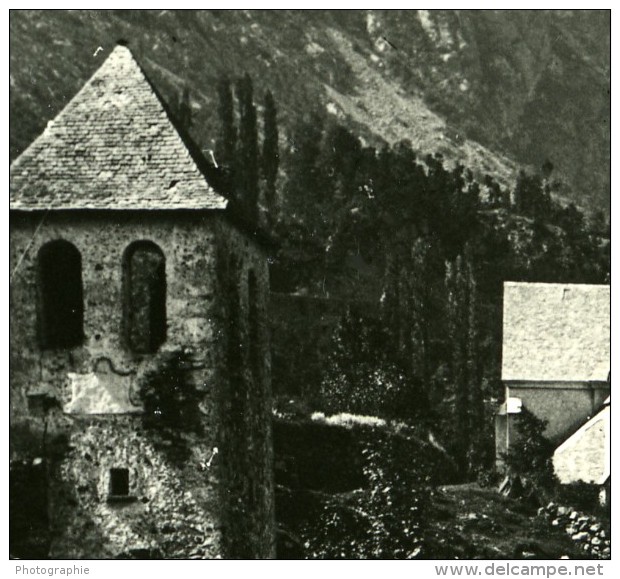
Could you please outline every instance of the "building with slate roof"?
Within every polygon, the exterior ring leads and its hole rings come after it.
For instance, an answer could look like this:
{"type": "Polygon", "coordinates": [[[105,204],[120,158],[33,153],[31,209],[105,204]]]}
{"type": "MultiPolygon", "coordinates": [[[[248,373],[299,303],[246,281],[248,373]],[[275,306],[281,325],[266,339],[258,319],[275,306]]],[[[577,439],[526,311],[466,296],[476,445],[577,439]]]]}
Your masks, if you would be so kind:
{"type": "Polygon", "coordinates": [[[226,211],[227,200],[210,186],[193,151],[186,146],[161,100],[127,47],[117,46],[89,81],[10,168],[10,285],[11,538],[12,555],[19,557],[85,558],[146,557],[170,558],[269,557],[274,555],[272,452],[270,424],[270,367],[265,318],[268,295],[268,272],[265,252],[256,239],[237,228],[226,211]]]}
{"type": "Polygon", "coordinates": [[[502,377],[505,387],[505,400],[496,419],[496,447],[498,459],[505,452],[518,434],[513,419],[525,408],[547,422],[545,434],[554,442],[560,443],[594,414],[610,394],[610,286],[600,285],[528,283],[505,282],[504,287],[502,377]]]}

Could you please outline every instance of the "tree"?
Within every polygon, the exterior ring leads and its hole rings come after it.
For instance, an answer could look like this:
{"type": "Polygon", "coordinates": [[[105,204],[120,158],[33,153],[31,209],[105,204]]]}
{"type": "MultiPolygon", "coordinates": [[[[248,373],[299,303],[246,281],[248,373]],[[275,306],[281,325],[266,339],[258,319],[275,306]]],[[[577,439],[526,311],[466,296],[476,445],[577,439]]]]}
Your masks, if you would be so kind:
{"type": "Polygon", "coordinates": [[[484,177],[484,184],[488,191],[488,203],[490,207],[494,208],[499,207],[503,207],[506,203],[505,195],[504,195],[498,182],[489,175],[487,173],[484,177]]]}
{"type": "Polygon", "coordinates": [[[218,109],[220,122],[220,129],[216,145],[216,160],[218,165],[229,168],[231,171],[234,167],[237,134],[235,126],[233,99],[230,81],[226,76],[219,80],[218,87],[219,105],[218,109]]]}
{"type": "Polygon", "coordinates": [[[454,261],[446,265],[446,284],[448,291],[449,331],[452,353],[451,363],[454,398],[453,412],[454,434],[453,445],[457,460],[464,472],[471,474],[476,467],[480,465],[482,453],[480,433],[483,427],[484,411],[479,364],[479,338],[477,304],[477,286],[474,274],[472,252],[468,245],[463,255],[459,255],[454,261]]]}
{"type": "Polygon", "coordinates": [[[309,114],[307,118],[302,119],[294,129],[290,140],[291,146],[288,152],[288,161],[287,180],[284,192],[284,206],[286,215],[292,223],[301,226],[307,239],[314,241],[323,236],[319,234],[322,227],[319,211],[325,202],[324,176],[319,167],[319,157],[321,153],[321,146],[324,130],[324,117],[315,111],[309,114]]]}
{"type": "Polygon", "coordinates": [[[262,175],[265,182],[266,203],[268,211],[268,215],[273,216],[275,211],[276,181],[278,173],[279,163],[279,153],[277,115],[275,103],[271,91],[267,91],[265,97],[263,124],[263,140],[261,156],[261,162],[262,175]]]}
{"type": "Polygon", "coordinates": [[[525,171],[521,170],[518,175],[514,193],[514,204],[517,212],[528,217],[550,220],[553,207],[550,192],[550,184],[545,180],[544,182],[540,175],[528,175],[525,171]]]}
{"type": "Polygon", "coordinates": [[[401,397],[402,411],[404,417],[411,417],[429,410],[429,393],[430,379],[436,362],[432,335],[434,323],[438,317],[436,309],[437,296],[434,282],[437,254],[435,250],[437,239],[430,237],[414,237],[391,246],[386,255],[386,265],[382,303],[382,314],[386,332],[387,346],[396,362],[404,369],[407,386],[407,394],[401,397]]]}
{"type": "Polygon", "coordinates": [[[465,170],[464,166],[457,164],[446,179],[443,189],[439,189],[436,194],[441,198],[436,207],[435,211],[441,212],[440,217],[437,221],[435,227],[440,233],[447,256],[450,259],[463,250],[464,246],[477,230],[478,222],[477,214],[479,206],[480,187],[474,179],[471,170],[465,170]]]}
{"type": "Polygon", "coordinates": [[[328,412],[347,412],[410,420],[423,417],[428,409],[421,392],[419,376],[411,371],[411,360],[407,360],[401,353],[394,350],[389,327],[380,319],[361,313],[350,307],[333,334],[328,363],[320,391],[322,406],[328,412]]]}
{"type": "Polygon", "coordinates": [[[257,223],[259,211],[258,204],[258,146],[256,109],[253,100],[253,85],[250,77],[247,73],[237,82],[237,96],[239,111],[239,137],[237,145],[236,170],[236,188],[239,204],[239,209],[243,215],[253,223],[257,223]]]}
{"type": "Polygon", "coordinates": [[[342,204],[352,199],[355,190],[356,174],[361,157],[361,145],[359,139],[346,128],[338,123],[329,130],[323,145],[323,165],[332,179],[334,186],[333,191],[334,201],[342,204]]]}
{"type": "Polygon", "coordinates": [[[184,87],[181,100],[179,104],[178,111],[178,120],[181,126],[185,131],[189,132],[192,126],[192,111],[190,102],[189,89],[188,87],[184,87]]]}

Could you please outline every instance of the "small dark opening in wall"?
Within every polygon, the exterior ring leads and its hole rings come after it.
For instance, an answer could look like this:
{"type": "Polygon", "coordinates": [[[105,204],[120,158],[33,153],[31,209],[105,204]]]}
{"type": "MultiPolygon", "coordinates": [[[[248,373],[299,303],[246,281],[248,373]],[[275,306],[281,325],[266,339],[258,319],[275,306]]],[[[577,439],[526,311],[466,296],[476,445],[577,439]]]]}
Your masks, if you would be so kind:
{"type": "Polygon", "coordinates": [[[112,468],[110,471],[110,481],[109,494],[116,497],[129,496],[129,471],[125,468],[112,468]]]}

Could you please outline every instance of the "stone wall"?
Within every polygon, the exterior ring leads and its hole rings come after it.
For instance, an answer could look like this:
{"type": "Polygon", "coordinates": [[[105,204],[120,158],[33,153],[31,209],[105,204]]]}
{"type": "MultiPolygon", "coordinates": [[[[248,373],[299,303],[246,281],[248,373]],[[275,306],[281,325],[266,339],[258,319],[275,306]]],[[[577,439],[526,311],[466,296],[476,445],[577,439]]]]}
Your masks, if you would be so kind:
{"type": "Polygon", "coordinates": [[[561,528],[570,536],[572,540],[582,548],[586,553],[594,558],[609,559],[611,555],[610,529],[599,521],[595,516],[586,514],[568,506],[557,505],[553,502],[539,509],[539,515],[545,517],[552,526],[561,528]]]}
{"type": "Polygon", "coordinates": [[[99,213],[56,213],[11,216],[11,272],[17,267],[12,279],[10,313],[11,335],[11,416],[17,420],[28,415],[28,395],[47,394],[67,404],[70,400],[68,373],[86,374],[93,371],[96,360],[105,357],[118,372],[138,374],[153,355],[133,354],[124,343],[122,332],[122,274],[123,252],[135,240],[151,240],[161,248],[166,259],[167,299],[167,339],[161,349],[170,350],[181,347],[190,347],[203,358],[201,371],[195,379],[204,383],[206,389],[213,389],[214,349],[213,325],[209,322],[214,307],[215,265],[214,219],[193,214],[149,214],[147,219],[140,213],[115,213],[109,216],[99,213]],[[68,350],[43,350],[38,346],[37,327],[38,290],[36,264],[37,252],[46,242],[60,238],[70,241],[81,253],[84,306],[84,340],[82,345],[68,350]],[[43,218],[43,225],[34,233],[43,218]]]}
{"type": "Polygon", "coordinates": [[[75,418],[69,431],[67,454],[53,465],[50,480],[50,504],[53,514],[51,530],[52,538],[50,556],[56,558],[209,558],[220,556],[219,493],[215,460],[208,466],[213,447],[204,438],[187,437],[183,462],[172,461],[152,433],[142,427],[140,417],[118,416],[113,418],[87,417],[75,418]],[[111,496],[110,471],[114,468],[128,468],[129,492],[127,496],[111,496]]]}
{"type": "Polygon", "coordinates": [[[254,243],[217,214],[193,212],[94,212],[11,214],[11,393],[12,459],[44,460],[49,474],[50,554],[54,557],[268,557],[273,555],[273,485],[271,481],[270,376],[268,337],[264,322],[269,290],[265,256],[254,243]],[[46,242],[61,238],[71,242],[81,253],[84,308],[84,341],[73,349],[41,349],[37,331],[38,306],[37,253],[46,242]],[[157,354],[140,354],[130,351],[123,334],[123,252],[138,239],[155,242],[165,256],[167,335],[157,354]],[[183,370],[183,383],[197,393],[201,419],[200,432],[179,432],[170,437],[144,425],[139,389],[144,376],[158,366],[163,355],[183,350],[189,359],[183,370]],[[237,335],[243,337],[242,357],[243,401],[230,376],[232,366],[228,362],[230,323],[230,281],[220,265],[235,261],[234,284],[238,289],[237,335]],[[127,497],[110,497],[110,469],[127,469],[130,489],[127,497]],[[52,457],[49,450],[52,443],[62,449],[52,457]],[[249,279],[253,276],[253,300],[249,296],[249,279]]]}

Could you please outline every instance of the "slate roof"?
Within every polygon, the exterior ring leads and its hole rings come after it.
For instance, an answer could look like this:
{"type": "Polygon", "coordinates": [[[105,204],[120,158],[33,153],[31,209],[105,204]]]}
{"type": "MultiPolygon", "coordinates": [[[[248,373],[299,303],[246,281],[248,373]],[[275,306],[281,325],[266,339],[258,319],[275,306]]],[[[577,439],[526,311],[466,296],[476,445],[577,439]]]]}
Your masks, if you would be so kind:
{"type": "Polygon", "coordinates": [[[163,105],[128,48],[117,46],[94,75],[43,132],[10,166],[10,208],[20,210],[63,209],[225,209],[227,201],[208,184],[168,116],[163,105]]]}
{"type": "Polygon", "coordinates": [[[606,381],[610,370],[610,286],[598,285],[524,283],[506,282],[504,287],[502,379],[506,381],[606,381]]]}

